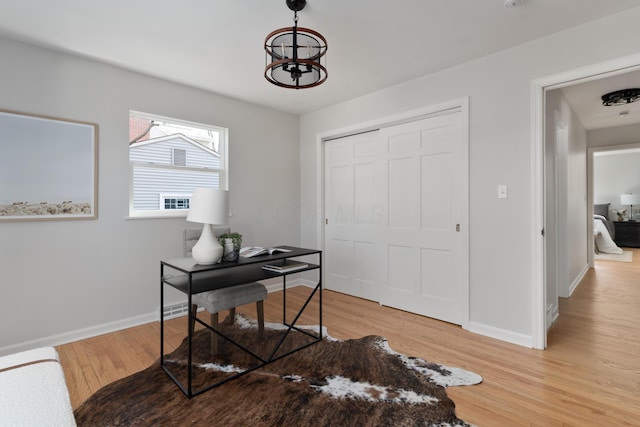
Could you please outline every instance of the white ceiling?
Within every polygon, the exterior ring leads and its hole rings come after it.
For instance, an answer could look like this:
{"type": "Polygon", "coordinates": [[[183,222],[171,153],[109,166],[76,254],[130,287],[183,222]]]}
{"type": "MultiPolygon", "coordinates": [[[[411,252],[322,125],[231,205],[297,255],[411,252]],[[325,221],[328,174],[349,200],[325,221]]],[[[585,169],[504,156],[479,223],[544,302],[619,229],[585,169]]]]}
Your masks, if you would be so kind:
{"type": "Polygon", "coordinates": [[[100,2],[89,0],[0,0],[0,35],[84,56],[192,86],[293,113],[306,113],[468,61],[576,25],[640,5],[640,0],[525,0],[519,7],[505,8],[503,0],[309,0],[305,9],[299,13],[299,25],[319,31],[328,39],[327,65],[329,73],[327,82],[315,88],[295,91],[272,86],[262,77],[265,64],[263,45],[265,36],[274,29],[293,25],[293,13],[286,7],[285,0],[113,0],[100,2]]]}
{"type": "Polygon", "coordinates": [[[640,69],[626,73],[598,79],[562,88],[562,91],[572,108],[583,124],[588,130],[636,124],[640,123],[640,102],[619,106],[603,106],[601,98],[604,94],[623,89],[632,88],[640,88],[640,69]],[[626,112],[629,114],[621,116],[620,112],[626,112]]]}

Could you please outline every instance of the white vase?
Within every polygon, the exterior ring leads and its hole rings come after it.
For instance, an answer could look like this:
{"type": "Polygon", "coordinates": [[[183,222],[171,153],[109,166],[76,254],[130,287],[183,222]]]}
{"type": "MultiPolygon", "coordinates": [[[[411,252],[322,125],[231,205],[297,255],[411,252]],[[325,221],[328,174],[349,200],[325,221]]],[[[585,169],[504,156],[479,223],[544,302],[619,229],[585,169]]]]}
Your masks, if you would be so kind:
{"type": "Polygon", "coordinates": [[[192,257],[198,264],[205,265],[217,264],[221,259],[223,255],[223,248],[216,237],[210,224],[204,224],[202,233],[199,240],[192,248],[192,257]]]}

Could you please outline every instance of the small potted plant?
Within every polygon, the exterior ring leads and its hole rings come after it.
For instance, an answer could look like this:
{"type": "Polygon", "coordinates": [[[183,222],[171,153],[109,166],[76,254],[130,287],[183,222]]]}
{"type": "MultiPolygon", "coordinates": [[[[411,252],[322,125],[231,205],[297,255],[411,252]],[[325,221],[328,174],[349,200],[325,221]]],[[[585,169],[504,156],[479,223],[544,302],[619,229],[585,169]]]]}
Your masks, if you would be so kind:
{"type": "Polygon", "coordinates": [[[239,253],[242,243],[242,234],[235,232],[231,233],[226,233],[222,234],[218,237],[220,244],[224,247],[224,252],[223,259],[226,261],[237,261],[239,257],[239,253]]]}

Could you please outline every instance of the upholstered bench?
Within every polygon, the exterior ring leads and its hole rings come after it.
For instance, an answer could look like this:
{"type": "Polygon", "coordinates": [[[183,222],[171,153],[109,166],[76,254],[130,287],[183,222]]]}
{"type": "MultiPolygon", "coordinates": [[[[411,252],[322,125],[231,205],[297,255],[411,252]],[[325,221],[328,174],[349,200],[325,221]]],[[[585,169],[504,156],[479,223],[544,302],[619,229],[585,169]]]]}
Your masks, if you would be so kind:
{"type": "MultiPolygon", "coordinates": [[[[257,282],[253,282],[227,288],[223,288],[194,295],[192,302],[193,315],[196,315],[198,306],[202,307],[210,313],[210,324],[214,329],[218,329],[219,324],[218,313],[224,310],[229,310],[228,320],[233,323],[235,319],[235,307],[250,303],[256,302],[258,327],[260,336],[264,333],[264,307],[263,303],[267,296],[267,291],[264,285],[257,282]]],[[[217,351],[218,335],[211,331],[211,353],[216,355],[217,351]]],[[[193,329],[195,321],[189,326],[193,329]]]]}
{"type": "Polygon", "coordinates": [[[37,426],[58,427],[76,426],[63,371],[56,350],[51,347],[44,347],[0,357],[0,426],[37,426]]]}

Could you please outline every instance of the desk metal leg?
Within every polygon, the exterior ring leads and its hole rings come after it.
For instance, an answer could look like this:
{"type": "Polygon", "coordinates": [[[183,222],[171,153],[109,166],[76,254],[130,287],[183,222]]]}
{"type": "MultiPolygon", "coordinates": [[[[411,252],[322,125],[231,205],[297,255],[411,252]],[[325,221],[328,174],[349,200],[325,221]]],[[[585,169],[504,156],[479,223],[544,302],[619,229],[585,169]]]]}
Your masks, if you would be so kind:
{"type": "Polygon", "coordinates": [[[161,262],[160,279],[160,338],[160,363],[163,368],[164,366],[164,309],[163,311],[164,303],[164,284],[163,280],[164,274],[164,266],[161,262]]]}
{"type": "Polygon", "coordinates": [[[318,253],[319,264],[320,268],[318,270],[318,277],[319,299],[319,329],[318,333],[321,340],[323,338],[322,333],[322,327],[323,323],[322,310],[323,303],[322,294],[322,277],[323,273],[322,266],[322,252],[318,253]]]}
{"type": "Polygon", "coordinates": [[[286,325],[287,325],[286,311],[286,276],[284,276],[282,277],[283,283],[283,302],[282,300],[283,308],[283,324],[286,325]]]}
{"type": "Polygon", "coordinates": [[[187,383],[187,395],[190,399],[193,396],[192,391],[192,362],[193,356],[192,351],[192,347],[193,329],[189,327],[190,323],[196,319],[192,319],[195,315],[191,309],[192,305],[192,274],[188,273],[188,303],[187,307],[189,308],[188,313],[188,350],[187,383]]]}

